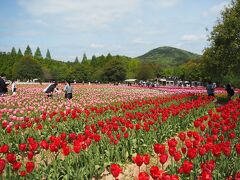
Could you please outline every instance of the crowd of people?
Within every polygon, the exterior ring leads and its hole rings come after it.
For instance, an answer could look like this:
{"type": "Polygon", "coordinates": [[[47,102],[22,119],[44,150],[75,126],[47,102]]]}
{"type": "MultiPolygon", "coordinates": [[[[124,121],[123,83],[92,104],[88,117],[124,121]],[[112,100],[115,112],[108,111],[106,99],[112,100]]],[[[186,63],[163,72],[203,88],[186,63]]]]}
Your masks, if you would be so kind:
{"type": "MultiPolygon", "coordinates": [[[[61,90],[57,87],[58,83],[54,81],[55,82],[50,83],[43,91],[46,95],[48,98],[52,97],[54,92],[58,93],[57,94],[61,93],[61,90]]],[[[69,81],[65,81],[65,85],[63,90],[62,88],[62,91],[64,92],[64,96],[68,101],[72,101],[71,100],[73,96],[73,89],[70,82],[69,81]]],[[[8,83],[3,75],[1,75],[0,78],[0,96],[1,96],[8,93],[8,89],[9,83],[8,83]]],[[[16,81],[14,79],[11,83],[11,92],[14,97],[17,93],[16,81]]]]}
{"type": "MultiPolygon", "coordinates": [[[[216,87],[216,84],[215,84],[210,81],[209,81],[206,87],[207,92],[208,96],[213,96],[214,98],[215,94],[214,91],[216,87]]],[[[230,84],[227,84],[225,87],[225,89],[227,93],[227,97],[228,101],[230,101],[235,93],[234,89],[233,88],[230,84]]]]}
{"type": "MultiPolygon", "coordinates": [[[[45,95],[49,98],[52,97],[54,92],[58,93],[57,94],[61,93],[61,90],[60,91],[58,87],[58,83],[54,81],[54,82],[51,83],[42,91],[47,94],[45,95]]],[[[69,81],[65,81],[65,85],[63,90],[62,88],[62,90],[64,93],[64,97],[70,102],[73,97],[73,89],[70,82],[69,81]]],[[[8,92],[8,87],[9,83],[7,83],[5,78],[1,75],[0,78],[0,97],[8,92]]],[[[215,84],[210,81],[209,81],[206,87],[207,92],[208,96],[213,96],[214,98],[215,94],[214,91],[216,87],[216,84],[215,84]]],[[[227,93],[227,98],[229,102],[235,94],[234,88],[229,84],[228,83],[225,87],[225,89],[227,93]]],[[[17,92],[16,82],[14,79],[11,84],[11,89],[12,95],[14,95],[15,96],[17,92]]]]}

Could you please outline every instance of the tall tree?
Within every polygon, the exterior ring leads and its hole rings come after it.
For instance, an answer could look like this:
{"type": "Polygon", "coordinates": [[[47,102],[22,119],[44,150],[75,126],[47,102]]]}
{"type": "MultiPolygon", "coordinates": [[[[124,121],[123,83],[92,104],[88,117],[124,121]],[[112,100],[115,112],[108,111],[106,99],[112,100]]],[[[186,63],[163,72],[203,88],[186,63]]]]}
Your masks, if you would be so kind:
{"type": "Polygon", "coordinates": [[[23,55],[20,48],[19,47],[17,55],[20,57],[24,56],[23,55]]]}
{"type": "Polygon", "coordinates": [[[96,63],[97,59],[95,55],[93,55],[91,61],[91,66],[96,67],[98,65],[96,63]]]}
{"type": "Polygon", "coordinates": [[[29,45],[28,45],[24,53],[24,56],[32,56],[32,51],[29,45]]]}
{"type": "Polygon", "coordinates": [[[51,55],[49,49],[47,49],[46,58],[46,59],[51,60],[51,55]]]}
{"type": "Polygon", "coordinates": [[[79,60],[77,55],[74,62],[75,63],[79,63],[79,60]]]}
{"type": "Polygon", "coordinates": [[[210,47],[206,48],[204,52],[202,65],[202,69],[203,75],[207,78],[220,83],[227,83],[229,82],[235,85],[240,87],[240,83],[239,79],[240,75],[240,38],[239,34],[240,30],[240,0],[233,0],[231,6],[226,7],[224,11],[222,12],[221,17],[211,33],[209,39],[210,43],[210,47]]]}
{"type": "Polygon", "coordinates": [[[81,61],[82,64],[87,62],[87,58],[86,53],[83,54],[82,63],[81,61]]]}
{"type": "Polygon", "coordinates": [[[16,51],[15,47],[13,47],[11,51],[11,55],[14,56],[17,54],[16,51]]]}
{"type": "Polygon", "coordinates": [[[42,55],[39,47],[38,46],[35,52],[34,57],[34,58],[39,59],[43,58],[42,57],[42,55]]]}

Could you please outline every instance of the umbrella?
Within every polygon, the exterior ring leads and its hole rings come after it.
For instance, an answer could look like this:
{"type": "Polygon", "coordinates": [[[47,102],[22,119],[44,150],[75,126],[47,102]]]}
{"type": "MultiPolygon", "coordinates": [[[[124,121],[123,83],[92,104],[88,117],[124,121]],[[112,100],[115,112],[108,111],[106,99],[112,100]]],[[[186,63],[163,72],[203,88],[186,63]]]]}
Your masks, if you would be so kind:
{"type": "Polygon", "coordinates": [[[57,85],[55,82],[54,84],[50,84],[46,89],[44,92],[46,93],[50,93],[53,92],[57,85]]]}

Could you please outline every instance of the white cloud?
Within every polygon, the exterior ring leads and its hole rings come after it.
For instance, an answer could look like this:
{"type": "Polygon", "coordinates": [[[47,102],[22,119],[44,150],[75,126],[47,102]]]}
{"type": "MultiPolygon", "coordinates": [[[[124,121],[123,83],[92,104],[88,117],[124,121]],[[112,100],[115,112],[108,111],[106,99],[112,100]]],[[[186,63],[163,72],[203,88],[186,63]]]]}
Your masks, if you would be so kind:
{"type": "Polygon", "coordinates": [[[64,27],[71,28],[75,28],[77,27],[82,28],[88,26],[100,27],[105,25],[108,23],[124,17],[134,9],[137,5],[138,0],[113,0],[115,1],[109,0],[40,0],[42,1],[36,0],[18,0],[19,3],[28,13],[42,22],[48,22],[55,25],[60,23],[64,25],[64,27]]]}
{"type": "Polygon", "coordinates": [[[219,4],[217,4],[213,6],[209,9],[207,11],[203,12],[203,16],[206,17],[211,15],[215,15],[220,13],[223,9],[229,5],[229,3],[227,2],[222,2],[219,4]]]}
{"type": "Polygon", "coordinates": [[[101,44],[93,43],[89,46],[92,48],[97,49],[101,49],[105,47],[105,45],[101,44]]]}
{"type": "Polygon", "coordinates": [[[204,35],[183,35],[180,39],[180,40],[185,41],[200,41],[205,40],[208,38],[204,35]]]}

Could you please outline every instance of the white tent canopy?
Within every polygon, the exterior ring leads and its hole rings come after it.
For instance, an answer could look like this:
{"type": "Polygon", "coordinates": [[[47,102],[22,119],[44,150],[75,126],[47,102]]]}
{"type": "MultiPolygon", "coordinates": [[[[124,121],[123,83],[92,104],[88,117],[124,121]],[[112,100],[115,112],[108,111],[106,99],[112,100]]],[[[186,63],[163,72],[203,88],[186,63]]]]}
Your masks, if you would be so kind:
{"type": "Polygon", "coordinates": [[[134,82],[138,79],[126,79],[125,82],[134,82]]]}

